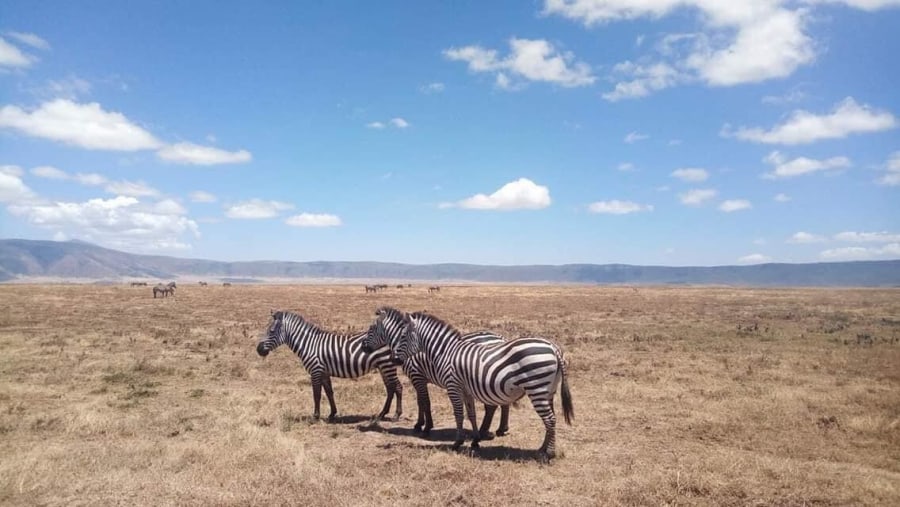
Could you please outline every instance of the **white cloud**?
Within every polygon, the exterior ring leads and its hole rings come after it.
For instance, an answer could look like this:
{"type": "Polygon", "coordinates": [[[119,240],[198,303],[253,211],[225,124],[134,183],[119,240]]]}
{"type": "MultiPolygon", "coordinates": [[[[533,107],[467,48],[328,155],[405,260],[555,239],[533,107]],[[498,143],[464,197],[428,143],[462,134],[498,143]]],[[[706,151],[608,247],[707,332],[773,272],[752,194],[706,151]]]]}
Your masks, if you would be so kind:
{"type": "Polygon", "coordinates": [[[36,58],[23,52],[17,47],[0,37],[0,68],[4,67],[23,68],[31,66],[36,60],[36,58]]]}
{"type": "Polygon", "coordinates": [[[693,206],[698,206],[715,197],[719,193],[713,189],[692,189],[687,192],[679,194],[679,198],[682,204],[693,206]]]}
{"type": "Polygon", "coordinates": [[[109,199],[94,199],[84,202],[49,202],[16,204],[9,206],[9,210],[13,215],[23,217],[32,225],[50,229],[69,237],[80,237],[116,248],[125,248],[135,250],[166,250],[191,248],[180,239],[185,234],[199,235],[199,229],[196,222],[182,215],[173,213],[168,204],[144,204],[134,197],[119,196],[109,199]]]}
{"type": "Polygon", "coordinates": [[[885,231],[873,232],[863,232],[845,231],[834,235],[834,239],[839,241],[854,242],[858,243],[867,242],[892,243],[900,242],[900,234],[889,233],[885,231]]]}
{"type": "Polygon", "coordinates": [[[900,6],[900,0],[802,0],[806,3],[811,4],[843,4],[846,6],[868,11],[874,11],[883,8],[900,6]]]}
{"type": "Polygon", "coordinates": [[[840,156],[822,160],[811,159],[804,157],[799,157],[789,161],[783,154],[777,151],[773,151],[763,159],[774,167],[774,171],[762,174],[765,179],[779,179],[790,178],[806,174],[822,171],[841,169],[850,167],[851,161],[846,157],[840,156]]]}
{"type": "Polygon", "coordinates": [[[157,152],[158,157],[166,161],[179,164],[206,165],[232,164],[249,162],[252,158],[251,153],[245,150],[240,150],[232,152],[212,147],[198,145],[186,142],[182,142],[169,145],[164,147],[157,152]]]}
{"type": "Polygon", "coordinates": [[[772,260],[771,257],[757,253],[741,256],[738,260],[739,263],[746,264],[757,264],[770,262],[772,260]]]}
{"type": "Polygon", "coordinates": [[[775,195],[773,199],[777,202],[789,202],[792,198],[786,194],[782,193],[780,193],[775,195]]]}
{"type": "Polygon", "coordinates": [[[761,100],[762,104],[777,105],[781,105],[790,104],[803,101],[806,97],[806,93],[799,90],[793,90],[781,95],[766,95],[761,100]]]}
{"type": "Polygon", "coordinates": [[[384,129],[386,125],[383,123],[379,121],[374,121],[376,122],[371,122],[367,124],[366,125],[367,128],[378,129],[384,129]]]}
{"type": "Polygon", "coordinates": [[[719,210],[726,212],[731,212],[749,209],[753,207],[750,201],[742,199],[738,199],[736,200],[726,200],[722,202],[719,206],[719,210]]]}
{"type": "Polygon", "coordinates": [[[227,208],[225,214],[228,218],[239,219],[258,219],[271,218],[276,216],[282,211],[288,210],[293,208],[292,204],[277,201],[256,199],[240,202],[227,208]]]}
{"type": "Polygon", "coordinates": [[[0,171],[0,202],[9,203],[14,203],[27,200],[33,197],[34,195],[30,188],[23,183],[19,176],[10,171],[0,171]]]}
{"type": "Polygon", "coordinates": [[[629,172],[635,170],[635,166],[631,163],[625,162],[626,163],[621,163],[617,166],[617,170],[625,172],[629,172]]]}
{"type": "Polygon", "coordinates": [[[897,126],[897,120],[891,112],[874,109],[867,105],[860,105],[850,96],[835,105],[831,112],[819,115],[803,110],[797,110],[790,114],[786,120],[768,130],[758,127],[743,127],[733,130],[728,124],[720,131],[723,137],[734,137],[741,140],[767,144],[781,144],[790,145],[805,144],[828,139],[841,139],[853,134],[870,133],[892,129],[897,126]]]}
{"type": "Polygon", "coordinates": [[[877,184],[888,186],[900,186],[900,151],[893,153],[884,165],[884,174],[876,180],[877,184]]]}
{"type": "Polygon", "coordinates": [[[116,182],[110,182],[106,185],[105,189],[107,192],[121,196],[140,197],[151,197],[159,195],[159,191],[151,187],[142,181],[138,181],[134,182],[130,181],[118,181],[116,182]]]}
{"type": "Polygon", "coordinates": [[[506,184],[490,195],[478,194],[454,203],[443,203],[440,208],[457,207],[469,209],[492,210],[539,209],[548,207],[551,203],[549,189],[545,186],[541,186],[526,178],[522,178],[506,184]]]}
{"type": "Polygon", "coordinates": [[[405,119],[397,117],[390,120],[390,123],[394,126],[398,128],[404,129],[410,126],[410,125],[405,119]]]}
{"type": "Polygon", "coordinates": [[[34,175],[42,178],[62,180],[65,180],[69,178],[69,175],[65,172],[61,170],[51,166],[39,166],[31,169],[30,172],[34,175]]]}
{"type": "Polygon", "coordinates": [[[701,182],[706,180],[709,176],[707,171],[701,168],[681,168],[672,172],[671,176],[686,182],[701,182]]]}
{"type": "Polygon", "coordinates": [[[0,109],[0,127],[12,128],[30,136],[54,140],[88,149],[97,150],[132,151],[158,148],[161,143],[144,129],[134,124],[119,112],[107,112],[97,103],[80,104],[63,98],[44,103],[35,110],[28,112],[16,106],[8,105],[0,109]]]}
{"type": "Polygon", "coordinates": [[[83,79],[76,76],[71,76],[58,80],[49,80],[45,86],[35,90],[35,95],[53,98],[62,98],[71,100],[75,100],[79,97],[89,95],[92,89],[91,83],[83,79]]]}
{"type": "Polygon", "coordinates": [[[40,50],[50,50],[50,45],[47,41],[33,33],[16,32],[8,32],[5,34],[19,42],[40,50]]]}
{"type": "Polygon", "coordinates": [[[419,87],[419,92],[426,94],[431,94],[442,93],[445,89],[445,85],[440,82],[432,82],[419,87]]]}
{"type": "Polygon", "coordinates": [[[631,132],[627,134],[623,140],[627,143],[632,144],[636,142],[648,139],[649,137],[648,135],[637,133],[639,132],[631,132]]]}
{"type": "Polygon", "coordinates": [[[19,177],[23,176],[24,172],[21,167],[14,165],[0,165],[0,174],[4,174],[19,177]]]}
{"type": "Polygon", "coordinates": [[[844,247],[825,250],[820,253],[820,258],[831,261],[852,260],[864,260],[873,259],[881,257],[891,257],[893,258],[900,257],[900,243],[891,243],[879,248],[853,247],[844,247]]]}
{"type": "Polygon", "coordinates": [[[817,243],[825,241],[825,239],[823,236],[801,231],[792,235],[787,241],[788,243],[803,244],[817,243]]]}
{"type": "Polygon", "coordinates": [[[159,214],[168,215],[182,215],[187,214],[187,210],[178,202],[172,199],[165,199],[160,201],[159,201],[153,205],[153,210],[159,214]]]}
{"type": "Polygon", "coordinates": [[[216,196],[210,193],[203,191],[195,191],[191,192],[189,196],[192,202],[203,203],[211,203],[217,200],[216,196]]]}
{"type": "Polygon", "coordinates": [[[787,7],[777,0],[765,0],[753,2],[729,2],[709,0],[545,0],[543,14],[558,15],[581,22],[587,26],[641,18],[657,19],[688,9],[696,11],[701,31],[692,33],[664,34],[654,53],[640,57],[641,65],[623,62],[624,67],[614,68],[614,74],[625,75],[625,80],[618,83],[613,91],[604,95],[607,100],[640,97],[682,82],[702,81],[710,86],[729,86],[789,76],[799,67],[815,60],[814,42],[804,31],[808,15],[807,9],[787,7]]]}
{"type": "Polygon", "coordinates": [[[99,174],[95,173],[78,173],[73,177],[78,183],[89,186],[99,186],[103,185],[107,183],[107,178],[99,174]]]}
{"type": "Polygon", "coordinates": [[[591,213],[620,215],[645,211],[653,211],[654,207],[651,205],[644,205],[629,201],[612,200],[608,201],[600,201],[592,203],[587,207],[591,213]]]}
{"type": "Polygon", "coordinates": [[[541,39],[524,39],[512,38],[509,42],[511,53],[504,58],[498,58],[498,52],[477,46],[470,46],[446,49],[442,54],[450,60],[467,62],[470,72],[496,72],[496,82],[499,87],[507,89],[514,88],[512,78],[528,81],[547,82],[557,84],[564,87],[578,87],[593,84],[596,79],[587,63],[575,61],[574,54],[567,52],[560,52],[548,41],[541,39]]]}
{"type": "Polygon", "coordinates": [[[342,225],[342,221],[338,216],[330,214],[320,214],[302,213],[300,214],[289,217],[284,221],[288,225],[298,227],[333,227],[342,225]]]}

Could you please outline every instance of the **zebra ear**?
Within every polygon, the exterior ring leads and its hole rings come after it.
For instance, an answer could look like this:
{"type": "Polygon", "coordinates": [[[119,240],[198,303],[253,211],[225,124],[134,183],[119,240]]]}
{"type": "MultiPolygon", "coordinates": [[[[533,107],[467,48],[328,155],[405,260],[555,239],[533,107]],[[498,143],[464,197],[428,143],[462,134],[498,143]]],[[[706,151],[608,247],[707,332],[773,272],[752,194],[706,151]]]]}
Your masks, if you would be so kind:
{"type": "Polygon", "coordinates": [[[277,320],[281,320],[283,316],[283,312],[282,311],[278,311],[272,310],[272,315],[273,319],[277,320]]]}
{"type": "Polygon", "coordinates": [[[380,307],[376,309],[375,314],[377,316],[384,316],[386,313],[386,311],[384,307],[380,307]]]}

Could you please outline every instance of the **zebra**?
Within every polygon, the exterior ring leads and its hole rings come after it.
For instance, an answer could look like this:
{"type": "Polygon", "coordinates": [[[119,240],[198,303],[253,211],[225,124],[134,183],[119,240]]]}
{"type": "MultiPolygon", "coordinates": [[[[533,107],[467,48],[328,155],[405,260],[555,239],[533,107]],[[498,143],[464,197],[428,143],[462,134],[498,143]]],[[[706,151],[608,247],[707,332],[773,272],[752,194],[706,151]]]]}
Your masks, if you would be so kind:
{"type": "Polygon", "coordinates": [[[154,298],[157,298],[157,294],[161,294],[161,296],[167,297],[171,294],[174,298],[175,292],[175,287],[159,284],[152,288],[154,298]]]}
{"type": "Polygon", "coordinates": [[[365,288],[365,292],[368,293],[370,292],[377,293],[378,289],[378,286],[374,286],[366,285],[365,288]]]}
{"type": "Polygon", "coordinates": [[[263,358],[280,345],[287,344],[292,351],[297,354],[311,378],[314,407],[314,419],[320,419],[321,388],[324,387],[330,407],[329,421],[333,421],[337,412],[330,377],[357,378],[375,369],[379,370],[388,394],[383,408],[376,418],[382,420],[389,410],[395,394],[397,399],[395,416],[398,420],[402,413],[402,388],[390,350],[386,347],[370,352],[363,351],[362,344],[367,332],[350,335],[335,334],[321,329],[298,314],[290,312],[278,311],[272,313],[272,321],[264,338],[258,342],[257,353],[263,358]]]}
{"type": "Polygon", "coordinates": [[[555,456],[556,418],[553,403],[556,390],[561,383],[563,415],[569,425],[575,415],[568,383],[568,366],[560,348],[545,338],[521,338],[506,342],[484,345],[464,341],[460,332],[451,325],[432,315],[421,312],[407,314],[390,307],[383,307],[376,311],[376,331],[366,344],[373,348],[387,344],[398,361],[402,361],[421,352],[447,389],[452,404],[457,427],[457,436],[452,447],[457,451],[464,442],[463,417],[464,406],[473,430],[472,449],[478,449],[480,436],[477,429],[474,408],[474,400],[490,405],[510,404],[526,394],[545,425],[545,438],[538,451],[542,461],[548,461],[555,456]]]}
{"type": "Polygon", "coordinates": [[[224,282],[223,285],[223,287],[230,287],[233,285],[229,282],[224,282]]]}
{"type": "Polygon", "coordinates": [[[431,286],[427,289],[429,293],[440,292],[441,289],[440,286],[431,286]]]}
{"type": "Polygon", "coordinates": [[[199,281],[199,286],[206,287],[208,286],[208,283],[204,281],[199,281]]]}
{"type": "MultiPolygon", "coordinates": [[[[412,430],[428,436],[433,425],[428,384],[432,383],[446,390],[445,385],[441,383],[441,379],[430,363],[425,360],[424,354],[420,352],[407,358],[403,363],[404,371],[409,378],[416,392],[418,409],[418,419],[412,430]]],[[[499,343],[504,341],[503,337],[487,331],[478,331],[463,335],[461,339],[475,343],[482,344],[499,343]]],[[[481,439],[488,440],[493,438],[490,429],[496,406],[486,404],[484,417],[479,432],[481,439]]],[[[508,434],[509,404],[501,406],[501,418],[496,435],[501,436],[508,434]]],[[[377,340],[378,324],[371,324],[363,345],[364,350],[371,351],[372,349],[369,345],[377,340]]]]}

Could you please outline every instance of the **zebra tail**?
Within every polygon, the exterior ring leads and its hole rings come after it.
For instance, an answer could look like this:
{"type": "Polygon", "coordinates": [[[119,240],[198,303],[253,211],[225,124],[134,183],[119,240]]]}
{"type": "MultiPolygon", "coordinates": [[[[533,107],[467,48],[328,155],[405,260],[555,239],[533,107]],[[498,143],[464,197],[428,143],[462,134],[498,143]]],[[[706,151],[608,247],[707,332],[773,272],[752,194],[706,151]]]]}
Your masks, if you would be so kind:
{"type": "Polygon", "coordinates": [[[559,362],[562,372],[562,384],[561,388],[563,412],[565,422],[569,425],[571,425],[574,418],[574,408],[571,394],[568,383],[568,373],[567,362],[560,355],[559,362]]]}

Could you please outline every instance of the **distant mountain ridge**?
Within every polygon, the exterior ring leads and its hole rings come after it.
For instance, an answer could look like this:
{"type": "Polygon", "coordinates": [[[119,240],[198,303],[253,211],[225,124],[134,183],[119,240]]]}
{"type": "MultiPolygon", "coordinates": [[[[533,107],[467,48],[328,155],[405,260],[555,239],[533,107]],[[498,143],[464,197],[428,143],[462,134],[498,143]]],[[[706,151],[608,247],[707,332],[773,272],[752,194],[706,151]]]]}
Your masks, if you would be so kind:
{"type": "Polygon", "coordinates": [[[417,265],[396,263],[324,261],[307,262],[271,261],[229,262],[133,254],[109,249],[79,241],[64,242],[16,239],[2,239],[0,243],[0,282],[25,281],[31,279],[104,280],[203,278],[222,281],[261,280],[346,279],[459,281],[513,283],[669,284],[710,284],[756,286],[900,286],[900,260],[794,264],[774,263],[744,266],[684,267],[642,266],[619,264],[583,264],[500,266],[452,263],[417,265]]]}

